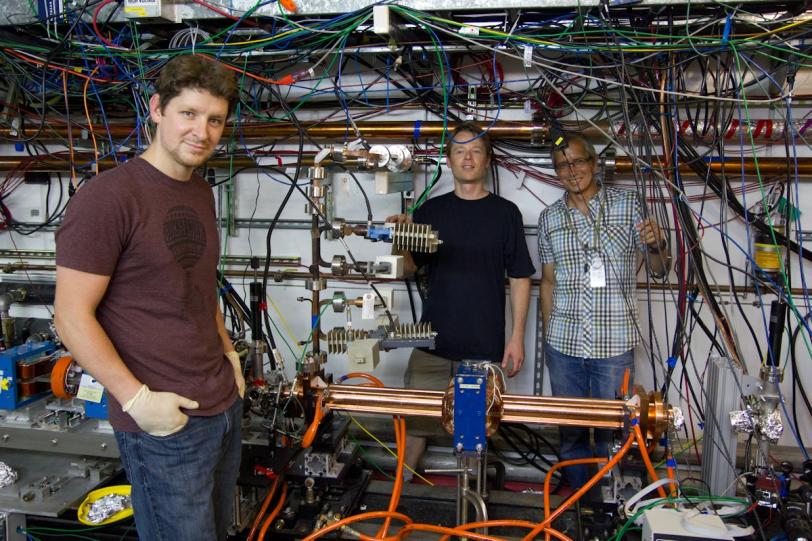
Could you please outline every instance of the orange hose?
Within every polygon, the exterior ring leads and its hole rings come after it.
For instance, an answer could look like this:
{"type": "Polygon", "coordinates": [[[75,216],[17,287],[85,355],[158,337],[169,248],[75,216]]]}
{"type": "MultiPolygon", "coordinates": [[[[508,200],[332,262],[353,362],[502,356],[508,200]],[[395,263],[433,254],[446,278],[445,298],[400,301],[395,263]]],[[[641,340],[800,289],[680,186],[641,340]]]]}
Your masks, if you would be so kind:
{"type": "Polygon", "coordinates": [[[622,397],[626,397],[628,393],[630,381],[630,368],[625,368],[624,375],[622,385],[620,391],[622,397]]]}
{"type": "MultiPolygon", "coordinates": [[[[456,526],[456,530],[468,530],[489,527],[487,528],[507,527],[511,527],[532,529],[536,527],[536,523],[521,520],[503,519],[496,519],[488,521],[468,523],[463,525],[456,526]]],[[[439,541],[449,541],[451,534],[442,536],[439,541]]]]}
{"type": "Polygon", "coordinates": [[[268,516],[263,525],[258,537],[258,541],[264,541],[266,533],[272,523],[281,511],[286,501],[287,493],[287,484],[283,484],[281,494],[276,506],[268,516]]]}
{"type": "MultiPolygon", "coordinates": [[[[391,513],[395,512],[398,506],[403,484],[403,469],[405,458],[405,440],[406,432],[405,419],[400,417],[395,417],[395,434],[397,450],[397,461],[395,482],[387,511],[391,513]]],[[[385,538],[391,523],[392,516],[390,514],[386,519],[383,525],[377,534],[377,538],[385,538]]]]}
{"type": "Polygon", "coordinates": [[[318,430],[320,423],[323,418],[322,403],[322,397],[318,395],[316,402],[316,409],[313,420],[304,435],[300,446],[304,449],[309,448],[312,444],[318,430]]]}
{"type": "Polygon", "coordinates": [[[276,477],[263,502],[261,508],[257,514],[252,524],[252,527],[246,541],[252,541],[259,525],[277,489],[280,482],[280,477],[276,477]]]}
{"type": "Polygon", "coordinates": [[[635,439],[635,435],[631,433],[623,446],[607,463],[601,470],[582,487],[572,495],[563,503],[548,517],[541,522],[528,534],[524,537],[522,541],[529,541],[555,521],[564,511],[587,492],[604,475],[621,460],[628,451],[635,439]]]}
{"type": "Polygon", "coordinates": [[[451,528],[428,524],[411,523],[404,526],[397,534],[394,538],[396,541],[400,541],[406,536],[413,531],[424,531],[436,533],[442,533],[459,537],[464,537],[470,539],[477,539],[483,541],[506,541],[506,538],[497,537],[471,532],[456,528],[451,528]]]}
{"type": "Polygon", "coordinates": [[[385,387],[382,381],[376,377],[370,374],[361,372],[353,372],[342,376],[341,380],[353,379],[358,378],[365,379],[373,383],[378,387],[385,387]]]}
{"type": "Polygon", "coordinates": [[[391,517],[401,521],[407,525],[412,523],[412,519],[401,513],[385,511],[377,511],[373,512],[369,512],[347,517],[316,532],[304,538],[302,541],[313,541],[344,526],[357,522],[365,520],[378,518],[391,517]]]}
{"type": "MultiPolygon", "coordinates": [[[[550,501],[549,497],[550,493],[550,482],[554,472],[561,468],[570,466],[588,464],[596,464],[609,461],[607,457],[598,457],[594,458],[574,459],[556,463],[550,468],[545,476],[544,485],[544,515],[546,520],[550,513],[550,501]]],[[[551,534],[546,532],[545,539],[549,541],[551,534]]]]}
{"type": "Polygon", "coordinates": [[[548,527],[544,529],[545,534],[549,534],[557,538],[562,541],[572,541],[572,539],[557,530],[548,527]]]}
{"type": "MultiPolygon", "coordinates": [[[[653,466],[646,447],[646,443],[639,426],[639,423],[633,423],[633,431],[638,443],[638,447],[649,475],[653,483],[659,479],[653,466]]],[[[667,496],[663,487],[658,487],[658,493],[662,499],[667,497],[667,496]]]]}

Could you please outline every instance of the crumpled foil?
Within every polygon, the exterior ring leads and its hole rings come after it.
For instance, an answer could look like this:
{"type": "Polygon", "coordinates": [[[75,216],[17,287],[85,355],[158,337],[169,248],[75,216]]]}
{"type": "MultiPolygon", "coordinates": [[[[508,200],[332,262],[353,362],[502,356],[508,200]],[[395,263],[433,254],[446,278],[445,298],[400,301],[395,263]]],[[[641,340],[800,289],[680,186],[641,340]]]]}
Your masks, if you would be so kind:
{"type": "Polygon", "coordinates": [[[129,496],[117,494],[110,494],[100,498],[91,504],[89,511],[88,509],[87,520],[92,523],[98,524],[104,521],[120,511],[132,507],[131,500],[129,496]]]}
{"type": "Polygon", "coordinates": [[[679,430],[683,427],[685,420],[684,415],[680,407],[672,406],[671,419],[671,423],[674,430],[679,430]]]}
{"type": "Polygon", "coordinates": [[[737,432],[752,433],[754,429],[755,425],[753,420],[751,411],[747,410],[730,411],[730,419],[731,425],[737,432]]]}
{"type": "Polygon", "coordinates": [[[17,472],[4,462],[0,461],[0,489],[13,484],[17,481],[18,477],[17,472]]]}
{"type": "Polygon", "coordinates": [[[782,434],[784,429],[780,411],[776,408],[767,414],[760,417],[759,422],[759,429],[762,434],[773,443],[777,443],[782,434]]]}

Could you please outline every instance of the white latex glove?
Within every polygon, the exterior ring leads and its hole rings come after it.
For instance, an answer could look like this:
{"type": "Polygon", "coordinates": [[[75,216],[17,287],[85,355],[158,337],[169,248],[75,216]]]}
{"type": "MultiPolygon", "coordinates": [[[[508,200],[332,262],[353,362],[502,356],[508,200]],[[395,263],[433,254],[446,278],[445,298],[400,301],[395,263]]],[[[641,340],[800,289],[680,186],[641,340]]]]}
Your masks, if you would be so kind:
{"type": "Polygon", "coordinates": [[[179,410],[180,408],[197,409],[199,404],[192,400],[171,392],[152,392],[145,383],[139,390],[122,408],[124,412],[128,413],[143,431],[151,435],[160,437],[173,434],[181,430],[188,423],[188,416],[179,410]]]}
{"type": "Polygon", "coordinates": [[[244,378],[239,355],[236,351],[229,351],[225,353],[232,366],[240,398],[244,398],[246,383],[244,378]]]}

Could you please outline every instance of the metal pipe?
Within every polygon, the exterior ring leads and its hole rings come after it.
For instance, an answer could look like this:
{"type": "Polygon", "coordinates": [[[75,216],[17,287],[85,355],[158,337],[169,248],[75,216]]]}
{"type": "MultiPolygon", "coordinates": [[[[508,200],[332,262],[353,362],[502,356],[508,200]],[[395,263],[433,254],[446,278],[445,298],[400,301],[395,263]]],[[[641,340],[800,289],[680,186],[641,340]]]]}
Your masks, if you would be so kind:
{"type": "MultiPolygon", "coordinates": [[[[763,175],[795,174],[795,163],[785,158],[771,158],[763,157],[756,160],[749,158],[720,161],[710,161],[706,164],[714,173],[739,176],[743,173],[747,175],[754,175],[758,172],[763,175]]],[[[0,156],[0,171],[10,171],[17,170],[33,172],[67,172],[71,166],[66,159],[49,157],[33,160],[11,156],[0,156]]],[[[206,167],[225,169],[231,167],[235,169],[256,167],[256,162],[248,157],[235,155],[233,159],[225,158],[213,158],[206,163],[206,167]]],[[[616,156],[615,161],[615,176],[628,175],[637,167],[629,156],[616,156]]],[[[797,175],[801,177],[812,177],[812,158],[797,158],[797,175]]],[[[119,165],[112,159],[103,159],[98,162],[100,172],[119,165]]],[[[683,175],[695,175],[694,171],[686,163],[680,163],[679,170],[683,175]]],[[[91,154],[76,153],[75,161],[89,161],[93,159],[91,154]]],[[[312,165],[313,156],[303,156],[297,160],[304,166],[312,165]]],[[[652,163],[665,163],[659,156],[650,157],[652,163]]]]}
{"type": "MultiPolygon", "coordinates": [[[[792,138],[802,137],[812,126],[812,119],[801,119],[793,121],[789,127],[785,121],[768,119],[754,119],[747,121],[732,119],[730,123],[722,125],[708,124],[686,120],[674,125],[681,137],[706,141],[718,139],[738,141],[740,136],[763,144],[784,143],[787,130],[792,138]]],[[[369,139],[385,139],[440,138],[444,129],[452,130],[456,124],[450,123],[446,126],[440,121],[367,121],[354,123],[362,137],[369,139]]],[[[549,127],[545,124],[516,121],[497,121],[489,127],[490,138],[546,142],[549,137],[549,127]]],[[[585,128],[564,124],[565,129],[575,129],[586,138],[598,141],[606,140],[604,133],[618,133],[625,137],[630,131],[633,139],[652,138],[659,141],[659,131],[652,126],[647,133],[638,126],[632,126],[631,131],[623,121],[603,120],[585,128]]],[[[256,123],[240,123],[240,136],[242,140],[250,141],[291,138],[299,134],[297,127],[291,123],[256,123]]],[[[301,123],[309,137],[342,141],[347,129],[345,121],[328,123],[315,121],[301,123]]],[[[109,124],[105,131],[114,139],[124,139],[132,133],[134,127],[129,124],[109,124]]],[[[66,125],[49,126],[47,134],[43,133],[39,140],[63,140],[70,135],[66,125]]],[[[0,128],[0,136],[13,140],[27,134],[8,128],[0,128]]],[[[84,133],[89,134],[90,130],[84,124],[73,122],[84,133]]],[[[224,141],[232,136],[230,127],[223,132],[224,141]]]]}
{"type": "MultiPolygon", "coordinates": [[[[580,398],[536,397],[517,395],[502,395],[502,409],[501,422],[512,423],[546,424],[564,426],[622,429],[632,407],[623,401],[580,398]]],[[[323,393],[325,406],[335,410],[343,411],[437,418],[442,418],[443,391],[369,387],[332,384],[323,393]]],[[[641,423],[647,424],[641,428],[650,436],[661,433],[671,416],[671,408],[650,397],[643,401],[645,411],[640,411],[641,423]]]]}

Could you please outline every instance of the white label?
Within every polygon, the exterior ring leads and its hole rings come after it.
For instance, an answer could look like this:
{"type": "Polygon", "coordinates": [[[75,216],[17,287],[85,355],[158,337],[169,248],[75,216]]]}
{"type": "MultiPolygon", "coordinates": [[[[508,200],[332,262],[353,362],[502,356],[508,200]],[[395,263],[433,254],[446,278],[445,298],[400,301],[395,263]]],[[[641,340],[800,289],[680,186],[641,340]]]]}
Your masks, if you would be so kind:
{"type": "Polygon", "coordinates": [[[478,36],[480,31],[479,27],[466,25],[459,29],[459,33],[463,35],[478,36]]]}
{"type": "Polygon", "coordinates": [[[589,271],[590,277],[590,286],[593,288],[601,288],[606,286],[605,268],[601,258],[595,255],[592,260],[589,271]]]}
{"type": "Polygon", "coordinates": [[[104,389],[105,388],[87,373],[83,373],[81,377],[79,388],[76,397],[84,400],[97,403],[101,402],[104,389]]]}
{"type": "Polygon", "coordinates": [[[529,68],[532,66],[532,62],[533,52],[534,48],[529,45],[525,45],[523,55],[523,63],[525,68],[529,68]]]}
{"type": "Polygon", "coordinates": [[[362,319],[374,319],[375,294],[371,292],[363,294],[362,315],[362,319]]]}

